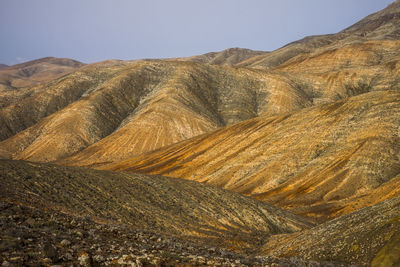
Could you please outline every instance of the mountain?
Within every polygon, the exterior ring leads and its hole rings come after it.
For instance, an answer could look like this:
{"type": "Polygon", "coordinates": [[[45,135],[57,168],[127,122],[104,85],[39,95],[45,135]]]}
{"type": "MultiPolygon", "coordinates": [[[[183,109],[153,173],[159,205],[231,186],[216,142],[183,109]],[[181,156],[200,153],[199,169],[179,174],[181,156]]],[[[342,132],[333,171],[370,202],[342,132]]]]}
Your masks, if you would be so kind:
{"type": "Polygon", "coordinates": [[[2,175],[1,198],[42,209],[46,207],[74,215],[89,216],[101,221],[110,221],[116,223],[123,223],[135,229],[145,230],[172,237],[174,236],[204,244],[211,242],[215,245],[243,251],[247,248],[254,249],[266,238],[272,234],[281,233],[289,233],[308,228],[313,225],[305,219],[290,213],[246,197],[215,187],[185,180],[162,177],[91,170],[82,168],[75,168],[7,160],[0,160],[2,175]]]}
{"type": "Polygon", "coordinates": [[[400,72],[400,41],[388,40],[349,45],[331,51],[315,52],[305,56],[299,56],[278,67],[273,71],[257,70],[190,62],[164,61],[109,62],[105,65],[99,64],[89,65],[73,73],[29,90],[29,94],[12,101],[5,95],[0,113],[0,121],[6,126],[1,129],[0,136],[3,141],[0,145],[3,156],[36,161],[52,161],[61,159],[82,151],[73,160],[87,166],[98,163],[121,160],[212,131],[230,124],[260,116],[269,116],[299,110],[306,107],[330,103],[348,97],[372,91],[399,90],[400,72]]]}
{"type": "Polygon", "coordinates": [[[338,101],[332,104],[309,108],[297,112],[271,117],[261,117],[246,121],[145,154],[112,164],[106,164],[98,167],[104,169],[156,174],[193,180],[208,183],[241,193],[290,210],[303,215],[325,219],[344,214],[348,206],[357,204],[359,209],[399,194],[399,183],[400,149],[399,143],[400,107],[400,91],[383,91],[367,93],[338,101]],[[359,202],[367,196],[371,197],[368,201],[359,202]]]}
{"type": "Polygon", "coordinates": [[[75,72],[67,76],[61,77],[43,84],[26,88],[21,88],[17,90],[11,90],[0,93],[0,123],[6,127],[0,127],[0,140],[10,137],[36,123],[48,116],[77,100],[96,82],[100,82],[113,76],[113,69],[109,68],[107,72],[103,71],[99,71],[95,68],[88,71],[84,69],[75,72]]]}
{"type": "Polygon", "coordinates": [[[266,54],[253,57],[240,63],[236,66],[267,69],[271,69],[276,67],[299,55],[304,55],[319,50],[333,50],[348,45],[360,43],[367,41],[399,40],[400,36],[400,29],[399,25],[400,15],[400,3],[396,1],[384,9],[367,17],[350,27],[342,31],[335,34],[312,36],[307,37],[289,44],[271,53],[266,54]]]}
{"type": "Polygon", "coordinates": [[[51,80],[71,72],[85,64],[72,59],[62,58],[47,57],[45,58],[39,59],[7,67],[8,68],[1,68],[0,73],[0,91],[33,86],[37,84],[51,80]]]}
{"type": "Polygon", "coordinates": [[[0,64],[0,69],[8,67],[8,65],[4,64],[0,64]]]}
{"type": "Polygon", "coordinates": [[[41,85],[20,91],[15,95],[1,94],[0,122],[4,125],[0,130],[0,154],[4,157],[46,162],[59,160],[74,155],[65,164],[91,166],[100,163],[118,161],[172,144],[201,134],[208,133],[225,126],[259,116],[270,116],[290,112],[317,105],[328,104],[341,99],[371,91],[398,90],[400,78],[400,41],[396,39],[395,31],[399,4],[395,3],[384,10],[364,19],[359,23],[335,35],[308,38],[269,53],[259,52],[236,48],[186,59],[133,61],[134,62],[112,61],[88,65],[70,74],[41,85]],[[358,34],[364,26],[371,34],[366,35],[358,34]],[[264,58],[268,63],[269,70],[265,70],[264,58]],[[307,51],[299,50],[298,46],[307,47],[307,51]],[[380,32],[378,39],[372,32],[380,32]],[[235,63],[235,67],[223,65],[235,63]],[[276,61],[284,54],[285,59],[276,61]]]}
{"type": "Polygon", "coordinates": [[[261,115],[273,114],[295,110],[311,105],[310,97],[305,90],[296,84],[296,80],[288,75],[200,63],[156,60],[146,61],[125,62],[109,66],[88,65],[73,73],[53,81],[36,89],[36,93],[0,110],[0,119],[6,127],[1,129],[0,135],[4,141],[0,143],[0,148],[11,158],[38,161],[53,161],[83,151],[78,160],[97,161],[112,161],[143,153],[205,133],[213,131],[220,127],[261,115]]]}

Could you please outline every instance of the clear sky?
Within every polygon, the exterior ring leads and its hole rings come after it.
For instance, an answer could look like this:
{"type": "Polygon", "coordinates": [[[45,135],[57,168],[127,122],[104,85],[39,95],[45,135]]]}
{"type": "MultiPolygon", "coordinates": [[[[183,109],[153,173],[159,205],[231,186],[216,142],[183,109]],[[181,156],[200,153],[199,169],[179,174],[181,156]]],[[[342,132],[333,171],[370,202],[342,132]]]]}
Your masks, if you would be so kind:
{"type": "Polygon", "coordinates": [[[310,35],[335,33],[353,24],[368,15],[384,8],[395,0],[211,0],[0,0],[0,63],[12,64],[48,56],[72,58],[87,63],[110,59],[131,59],[176,57],[189,56],[236,47],[267,51],[274,50],[288,43],[310,35]]]}

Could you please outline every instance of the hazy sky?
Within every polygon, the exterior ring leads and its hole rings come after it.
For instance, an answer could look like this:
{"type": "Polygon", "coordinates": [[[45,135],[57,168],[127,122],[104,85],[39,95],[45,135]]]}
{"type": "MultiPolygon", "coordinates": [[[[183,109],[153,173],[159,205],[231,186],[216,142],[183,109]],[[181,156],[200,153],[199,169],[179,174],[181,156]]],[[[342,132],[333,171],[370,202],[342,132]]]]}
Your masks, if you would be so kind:
{"type": "Polygon", "coordinates": [[[395,0],[212,0],[0,0],[0,63],[11,64],[48,56],[73,58],[87,63],[110,59],[131,59],[188,56],[235,47],[240,47],[268,51],[276,49],[288,43],[309,35],[335,33],[351,25],[367,15],[384,8],[395,0]]]}

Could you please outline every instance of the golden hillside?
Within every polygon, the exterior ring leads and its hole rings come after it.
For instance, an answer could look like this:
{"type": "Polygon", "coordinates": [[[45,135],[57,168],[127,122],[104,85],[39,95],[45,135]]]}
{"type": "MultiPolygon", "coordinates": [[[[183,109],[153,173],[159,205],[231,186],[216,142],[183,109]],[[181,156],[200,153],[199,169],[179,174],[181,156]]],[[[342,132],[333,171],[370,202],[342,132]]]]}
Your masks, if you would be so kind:
{"type": "Polygon", "coordinates": [[[81,151],[83,156],[76,155],[76,161],[86,160],[90,165],[93,161],[113,161],[146,152],[208,132],[229,124],[266,114],[275,114],[300,109],[311,104],[309,98],[289,75],[269,72],[212,65],[202,63],[159,61],[126,62],[110,65],[100,65],[86,66],[78,71],[53,81],[46,87],[39,88],[37,93],[14,104],[7,106],[0,110],[0,118],[7,127],[2,128],[4,141],[0,143],[0,147],[4,155],[17,159],[24,159],[36,161],[54,161],[81,151]]]}
{"type": "Polygon", "coordinates": [[[103,169],[147,173],[184,178],[220,186],[294,211],[301,214],[325,218],[342,214],[348,205],[356,205],[360,208],[381,201],[389,197],[397,196],[399,192],[398,183],[400,167],[400,91],[382,91],[368,93],[338,101],[332,104],[305,109],[297,112],[271,117],[256,118],[149,153],[113,164],[102,166],[103,169]],[[359,202],[367,196],[372,199],[363,203],[359,202]]]}

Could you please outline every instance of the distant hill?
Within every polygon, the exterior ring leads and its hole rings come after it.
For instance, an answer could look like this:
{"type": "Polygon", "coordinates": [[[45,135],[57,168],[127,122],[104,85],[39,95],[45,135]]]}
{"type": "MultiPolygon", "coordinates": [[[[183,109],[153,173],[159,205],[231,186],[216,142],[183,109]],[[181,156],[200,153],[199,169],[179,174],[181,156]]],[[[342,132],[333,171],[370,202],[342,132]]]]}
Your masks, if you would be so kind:
{"type": "Polygon", "coordinates": [[[8,67],[8,65],[2,64],[0,64],[0,69],[8,67]]]}
{"type": "Polygon", "coordinates": [[[172,59],[174,60],[191,61],[205,63],[220,65],[236,65],[250,58],[260,55],[264,55],[268,53],[268,52],[249,50],[251,49],[235,48],[231,48],[218,52],[213,52],[207,53],[203,55],[195,56],[184,58],[172,59]]]}
{"type": "Polygon", "coordinates": [[[0,73],[0,91],[33,86],[37,84],[51,80],[71,72],[85,64],[83,64],[75,60],[63,58],[46,57],[46,58],[39,59],[7,67],[8,68],[1,68],[0,73]]]}

